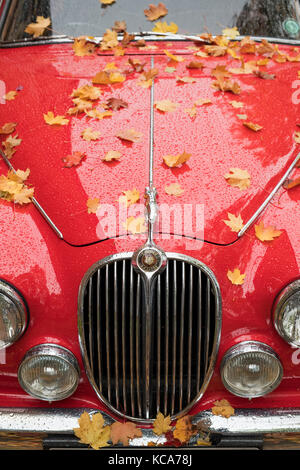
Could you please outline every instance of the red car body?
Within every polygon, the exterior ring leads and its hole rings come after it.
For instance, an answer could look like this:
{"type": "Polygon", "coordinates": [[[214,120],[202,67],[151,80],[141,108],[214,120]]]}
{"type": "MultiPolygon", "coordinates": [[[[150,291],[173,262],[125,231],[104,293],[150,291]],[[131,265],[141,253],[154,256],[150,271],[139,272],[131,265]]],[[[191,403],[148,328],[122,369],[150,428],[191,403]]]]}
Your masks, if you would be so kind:
{"type": "MultiPolygon", "coordinates": [[[[158,204],[199,205],[204,208],[204,232],[197,231],[194,210],[190,234],[174,227],[169,236],[155,235],[154,240],[164,251],[182,253],[201,261],[213,271],[220,285],[222,300],[222,325],[220,346],[212,378],[202,398],[189,412],[194,415],[211,408],[216,400],[227,399],[236,410],[300,408],[300,354],[278,335],[272,322],[272,307],[282,289],[300,276],[300,209],[299,205],[300,187],[288,190],[281,187],[258,219],[281,230],[281,236],[270,242],[262,242],[256,238],[253,224],[240,239],[224,222],[228,213],[241,214],[243,221],[249,220],[284,175],[299,151],[299,145],[293,140],[299,121],[297,95],[299,62],[278,63],[271,60],[264,70],[276,76],[274,80],[266,80],[250,74],[236,74],[233,79],[242,87],[238,96],[212,88],[211,70],[217,66],[236,67],[238,62],[231,56],[198,58],[205,65],[202,70],[187,70],[186,63],[195,59],[192,41],[150,42],[155,48],[137,53],[135,47],[128,47],[125,56],[115,57],[110,52],[82,57],[75,56],[71,44],[51,44],[0,49],[1,80],[5,81],[6,91],[19,89],[15,99],[0,105],[1,122],[17,122],[17,134],[23,140],[11,162],[15,169],[31,170],[29,181],[35,188],[35,197],[64,236],[61,240],[32,204],[19,206],[0,199],[0,277],[14,285],[24,296],[29,307],[30,318],[27,330],[19,340],[5,351],[5,360],[0,367],[0,408],[59,408],[70,409],[75,408],[101,410],[116,418],[97,396],[88,379],[82,360],[78,336],[77,303],[79,285],[85,273],[93,264],[109,255],[136,250],[146,239],[145,235],[131,237],[120,229],[105,241],[99,241],[108,237],[95,214],[87,214],[86,199],[99,197],[102,204],[118,205],[117,201],[122,191],[137,188],[142,195],[148,183],[149,161],[149,104],[150,89],[137,86],[138,73],[129,74],[125,83],[102,87],[104,99],[112,94],[128,102],[128,108],[119,110],[111,117],[97,122],[76,116],[68,116],[70,124],[56,128],[45,123],[42,115],[52,110],[55,115],[64,115],[71,104],[71,91],[89,80],[110,61],[124,69],[129,57],[137,58],[151,68],[151,56],[159,72],[155,85],[155,100],[169,99],[178,104],[178,110],[168,113],[154,112],[154,153],[153,176],[158,195],[158,204]],[[66,347],[75,355],[80,365],[80,382],[76,391],[71,397],[53,404],[33,398],[23,391],[17,379],[18,368],[26,352],[33,346],[45,343],[54,343],[66,347]],[[250,340],[260,341],[272,347],[279,357],[284,371],[281,383],[271,394],[250,400],[232,395],[224,386],[220,377],[220,363],[226,351],[235,344],[250,340]],[[224,177],[230,168],[246,169],[251,176],[251,186],[245,191],[231,187],[224,177]],[[180,168],[169,168],[163,163],[162,156],[184,152],[192,154],[190,160],[180,168]],[[125,128],[133,128],[144,134],[140,142],[129,144],[116,139],[115,132],[125,128]],[[86,152],[87,157],[79,167],[65,168],[61,159],[74,151],[86,152]],[[82,129],[89,126],[102,132],[98,142],[85,142],[80,135],[82,129]],[[226,273],[237,267],[246,275],[244,285],[232,285],[226,273]],[[177,181],[184,187],[184,194],[176,199],[165,192],[165,185],[177,181]],[[198,107],[196,118],[191,118],[185,109],[192,107],[194,99],[209,98],[213,104],[198,107]],[[176,65],[176,72],[170,73],[164,70],[170,64],[165,49],[186,59],[176,65]],[[122,156],[119,162],[106,163],[100,160],[108,150],[119,150],[122,156]],[[257,133],[243,125],[237,115],[246,113],[248,121],[259,124],[263,129],[257,133]],[[180,84],[176,80],[177,75],[195,77],[197,82],[180,84]],[[229,103],[233,100],[243,101],[244,109],[236,109],[229,103]],[[205,238],[204,243],[188,238],[184,235],[205,238]]],[[[292,46],[279,45],[280,50],[293,56],[297,55],[292,46]]],[[[0,174],[7,174],[7,165],[0,159],[0,174]]],[[[294,169],[290,177],[299,177],[299,169],[294,169]]],[[[256,56],[248,55],[246,60],[257,60],[256,56]]]]}

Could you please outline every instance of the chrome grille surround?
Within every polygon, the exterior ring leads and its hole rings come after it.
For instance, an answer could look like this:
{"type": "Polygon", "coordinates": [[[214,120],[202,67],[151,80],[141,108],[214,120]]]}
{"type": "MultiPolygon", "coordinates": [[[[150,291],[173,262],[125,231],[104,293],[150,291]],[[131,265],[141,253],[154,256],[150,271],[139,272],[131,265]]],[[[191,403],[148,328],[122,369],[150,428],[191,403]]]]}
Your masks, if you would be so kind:
{"type": "Polygon", "coordinates": [[[158,411],[175,419],[187,413],[201,398],[210,381],[214,368],[220,340],[221,324],[221,297],[218,283],[212,271],[201,262],[188,256],[176,253],[166,253],[168,261],[166,269],[157,276],[151,303],[152,318],[151,373],[151,409],[145,410],[145,400],[143,360],[145,337],[144,323],[145,299],[142,275],[134,270],[132,263],[133,253],[126,252],[109,256],[97,262],[87,271],[80,285],[78,303],[78,324],[80,345],[87,376],[97,395],[110,411],[118,417],[145,424],[153,422],[158,411]]]}

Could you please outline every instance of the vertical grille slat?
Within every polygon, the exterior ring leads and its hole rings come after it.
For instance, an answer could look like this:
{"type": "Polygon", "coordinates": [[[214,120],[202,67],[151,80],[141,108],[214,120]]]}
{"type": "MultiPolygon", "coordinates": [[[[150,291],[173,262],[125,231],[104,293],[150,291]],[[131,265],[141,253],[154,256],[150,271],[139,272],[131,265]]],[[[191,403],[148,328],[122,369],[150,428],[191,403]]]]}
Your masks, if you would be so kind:
{"type": "Polygon", "coordinates": [[[186,410],[201,397],[209,380],[218,347],[221,314],[220,307],[221,300],[217,282],[209,269],[198,261],[182,255],[168,254],[168,262],[164,271],[157,275],[152,288],[152,299],[150,308],[146,309],[146,295],[145,284],[141,274],[134,269],[131,260],[131,254],[110,257],[91,268],[82,284],[79,301],[81,318],[84,360],[88,363],[88,375],[98,395],[112,411],[126,418],[147,422],[154,419],[159,411],[174,418],[186,410]]]}
{"type": "Polygon", "coordinates": [[[172,366],[172,377],[171,400],[171,414],[174,414],[175,397],[176,389],[176,370],[177,360],[176,356],[177,342],[177,265],[175,259],[173,262],[173,339],[173,343],[172,366]]]}

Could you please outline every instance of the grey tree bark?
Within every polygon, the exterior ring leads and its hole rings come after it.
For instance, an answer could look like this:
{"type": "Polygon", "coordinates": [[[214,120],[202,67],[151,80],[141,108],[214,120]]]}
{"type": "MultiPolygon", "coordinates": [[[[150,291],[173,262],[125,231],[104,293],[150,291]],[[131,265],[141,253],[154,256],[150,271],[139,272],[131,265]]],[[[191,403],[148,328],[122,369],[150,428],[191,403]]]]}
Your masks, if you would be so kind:
{"type": "MultiPolygon", "coordinates": [[[[249,0],[246,4],[237,19],[236,25],[241,35],[263,36],[270,37],[281,37],[290,38],[290,36],[283,27],[283,23],[285,19],[293,19],[298,23],[300,23],[300,13],[299,0],[249,0]]],[[[300,38],[300,32],[292,38],[300,38]]]]}

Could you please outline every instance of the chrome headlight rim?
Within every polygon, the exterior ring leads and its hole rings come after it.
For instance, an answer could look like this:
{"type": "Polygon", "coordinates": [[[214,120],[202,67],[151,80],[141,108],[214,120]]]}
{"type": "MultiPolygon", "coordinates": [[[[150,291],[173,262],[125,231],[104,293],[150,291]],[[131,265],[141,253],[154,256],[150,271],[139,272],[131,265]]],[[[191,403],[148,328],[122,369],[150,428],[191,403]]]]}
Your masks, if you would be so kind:
{"type": "Polygon", "coordinates": [[[284,340],[286,342],[292,346],[300,347],[300,342],[291,339],[287,334],[282,325],[283,320],[284,308],[286,304],[295,293],[299,292],[300,295],[300,279],[289,284],[281,291],[276,299],[275,304],[273,310],[273,323],[275,328],[277,332],[284,340]]]}
{"type": "Polygon", "coordinates": [[[55,401],[60,401],[65,399],[71,396],[76,390],[78,386],[80,378],[80,368],[76,357],[70,350],[65,347],[55,343],[43,343],[32,347],[32,348],[27,351],[20,364],[18,370],[18,380],[20,385],[24,391],[34,398],[41,400],[50,402],[55,401]],[[33,392],[24,382],[22,376],[22,369],[32,358],[37,357],[41,357],[48,356],[58,357],[66,362],[70,366],[71,366],[76,374],[76,381],[72,388],[65,394],[61,394],[57,397],[46,398],[38,394],[33,392]]]}
{"type": "Polygon", "coordinates": [[[0,340],[0,349],[5,349],[15,344],[19,340],[26,330],[28,326],[29,318],[29,309],[26,300],[20,292],[14,285],[7,281],[0,279],[0,296],[2,295],[11,302],[12,302],[17,309],[19,316],[19,323],[21,326],[17,335],[13,337],[13,340],[4,344],[0,340]]]}
{"type": "Polygon", "coordinates": [[[278,387],[281,382],[283,375],[283,367],[278,354],[274,351],[272,347],[265,343],[260,341],[252,340],[239,342],[238,343],[229,348],[223,357],[221,362],[220,369],[221,378],[224,386],[227,390],[236,396],[249,399],[262,397],[270,393],[278,387]],[[279,370],[278,378],[267,388],[263,392],[250,395],[242,392],[239,393],[234,389],[228,385],[224,376],[225,370],[225,365],[230,359],[238,354],[245,354],[251,352],[259,352],[267,355],[275,359],[276,359],[279,370]]]}

